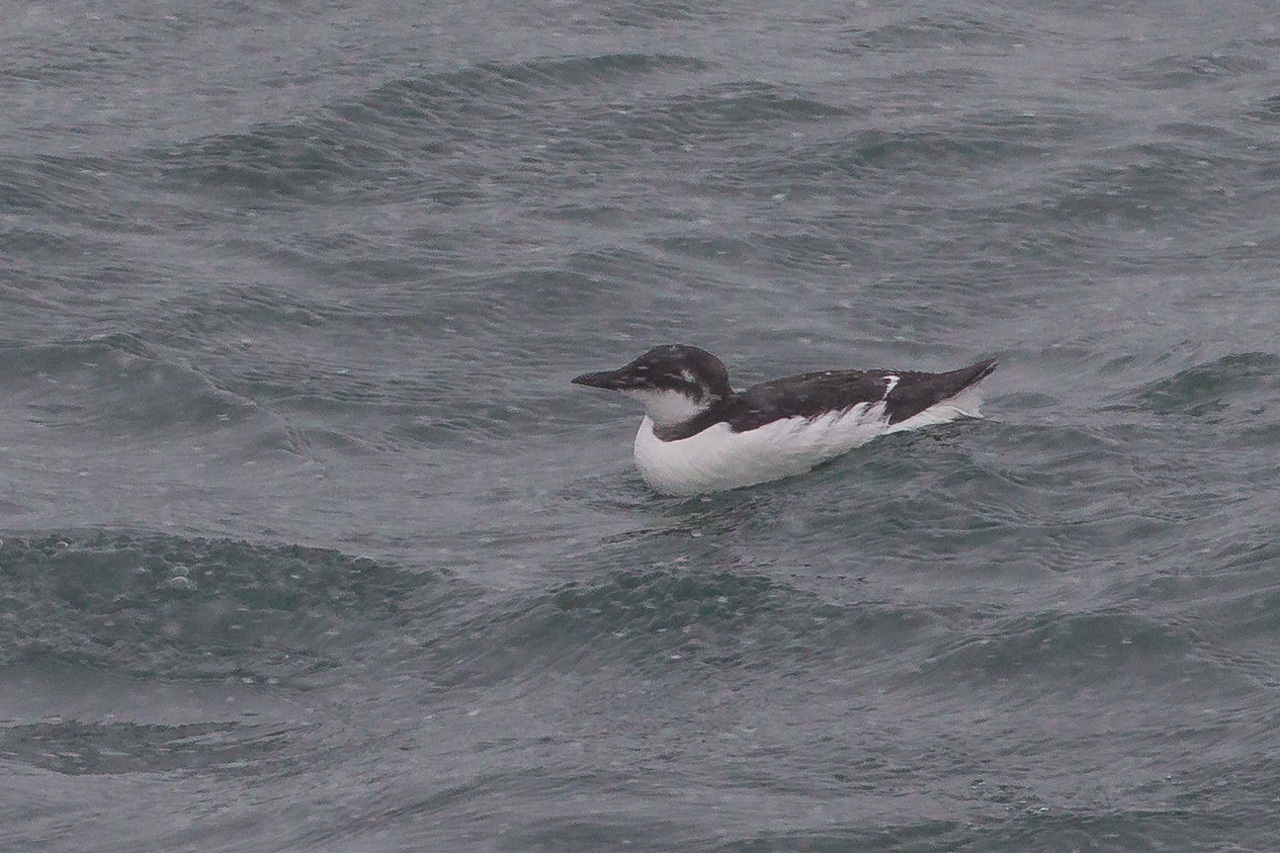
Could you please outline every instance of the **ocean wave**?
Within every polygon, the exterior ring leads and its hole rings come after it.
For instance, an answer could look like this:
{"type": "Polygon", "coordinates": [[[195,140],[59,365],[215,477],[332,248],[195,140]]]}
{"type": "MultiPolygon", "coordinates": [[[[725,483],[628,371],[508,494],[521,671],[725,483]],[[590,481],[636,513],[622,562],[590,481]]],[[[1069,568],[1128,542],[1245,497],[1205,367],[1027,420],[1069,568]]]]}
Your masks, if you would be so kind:
{"type": "Polygon", "coordinates": [[[1252,402],[1263,402],[1258,398],[1273,399],[1280,390],[1280,356],[1270,353],[1254,352],[1228,355],[1211,362],[1182,370],[1171,376],[1150,383],[1136,392],[1134,405],[1138,408],[1162,416],[1181,414],[1196,417],[1207,415],[1252,402]]]}
{"type": "Polygon", "coordinates": [[[506,149],[513,141],[510,134],[490,141],[495,129],[518,117],[523,124],[511,130],[519,136],[549,132],[558,120],[554,102],[569,90],[615,84],[625,80],[671,71],[688,72],[706,68],[700,60],[664,55],[608,54],[597,56],[482,64],[460,71],[396,80],[383,84],[363,98],[334,103],[292,121],[264,123],[250,130],[199,140],[149,153],[157,168],[181,184],[254,195],[256,208],[275,200],[308,197],[333,190],[347,196],[377,186],[385,191],[397,180],[416,185],[423,177],[417,164],[447,157],[450,163],[446,174],[434,169],[436,201],[455,202],[478,198],[474,184],[484,173],[470,165],[475,158],[467,150],[491,141],[506,149]]]}
{"type": "Polygon", "coordinates": [[[97,339],[36,345],[0,344],[0,388],[4,388],[12,405],[27,411],[26,425],[56,430],[91,430],[98,434],[139,441],[147,435],[218,431],[239,424],[256,423],[259,434],[255,441],[271,443],[271,432],[283,447],[288,442],[279,425],[248,399],[215,386],[205,375],[167,360],[135,335],[119,334],[97,339]]]}
{"type": "Polygon", "coordinates": [[[970,49],[986,47],[1007,50],[1030,33],[1029,23],[1012,14],[985,10],[940,10],[927,14],[911,14],[904,11],[901,18],[872,28],[860,24],[843,27],[839,32],[850,40],[850,51],[872,51],[883,53],[964,47],[970,49]]]}
{"type": "Polygon", "coordinates": [[[745,570],[717,572],[679,566],[614,572],[492,606],[453,627],[433,643],[435,660],[455,662],[452,668],[437,667],[437,677],[446,684],[473,684],[548,671],[576,670],[584,674],[617,666],[684,679],[691,672],[717,673],[720,678],[727,672],[806,671],[816,668],[875,670],[876,662],[914,654],[915,645],[933,634],[951,613],[949,608],[873,602],[841,603],[829,601],[779,579],[745,570]]]}
{"type": "Polygon", "coordinates": [[[93,207],[91,216],[86,213],[86,199],[104,195],[106,176],[116,168],[110,159],[86,155],[68,156],[8,156],[0,156],[0,195],[9,211],[39,212],[64,220],[86,221],[91,220],[119,221],[123,216],[106,202],[99,207],[93,207]]]}
{"type": "Polygon", "coordinates": [[[951,677],[985,680],[1018,677],[1054,682],[1061,679],[1079,687],[1096,679],[1113,680],[1136,668],[1156,680],[1161,663],[1169,666],[1163,677],[1176,683],[1197,643],[1197,635],[1188,627],[1176,627],[1116,608],[1090,612],[1046,612],[1030,616],[1020,616],[998,625],[987,625],[980,636],[965,639],[932,658],[926,668],[935,674],[947,673],[951,677]]]}
{"type": "Polygon", "coordinates": [[[1151,89],[1183,88],[1198,85],[1210,84],[1222,78],[1267,74],[1269,64],[1263,59],[1238,51],[1195,55],[1189,54],[1171,54],[1121,71],[1120,78],[1151,89]]]}
{"type": "Polygon", "coordinates": [[[7,536],[0,546],[0,664],[76,665],[130,674],[201,680],[234,677],[260,683],[295,682],[338,665],[351,645],[382,620],[394,619],[404,601],[433,582],[433,575],[408,573],[392,565],[317,548],[257,545],[242,541],[194,539],[151,533],[72,531],[28,537],[7,536]]]}
{"type": "Polygon", "coordinates": [[[190,773],[223,778],[249,776],[260,781],[277,773],[292,760],[296,738],[315,726],[250,725],[232,722],[206,722],[171,725],[124,722],[87,722],[76,720],[51,720],[0,726],[0,753],[6,760],[68,776],[143,773],[190,773]]]}

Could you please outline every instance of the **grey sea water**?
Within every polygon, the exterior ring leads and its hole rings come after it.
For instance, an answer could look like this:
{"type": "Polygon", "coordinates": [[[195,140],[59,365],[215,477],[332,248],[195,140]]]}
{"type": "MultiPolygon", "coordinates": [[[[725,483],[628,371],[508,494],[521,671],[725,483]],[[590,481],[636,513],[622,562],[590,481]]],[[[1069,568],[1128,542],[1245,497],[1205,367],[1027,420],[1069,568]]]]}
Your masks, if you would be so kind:
{"type": "Polygon", "coordinates": [[[1280,850],[1280,345],[1280,18],[1264,2],[800,2],[228,3],[48,0],[0,10],[0,850],[12,851],[1271,851],[1280,850]],[[739,383],[834,367],[950,368],[993,354],[1003,365],[985,384],[988,419],[883,439],[807,476],[699,500],[660,499],[642,484],[629,460],[638,411],[567,381],[670,341],[699,344],[724,358],[739,383]]]}

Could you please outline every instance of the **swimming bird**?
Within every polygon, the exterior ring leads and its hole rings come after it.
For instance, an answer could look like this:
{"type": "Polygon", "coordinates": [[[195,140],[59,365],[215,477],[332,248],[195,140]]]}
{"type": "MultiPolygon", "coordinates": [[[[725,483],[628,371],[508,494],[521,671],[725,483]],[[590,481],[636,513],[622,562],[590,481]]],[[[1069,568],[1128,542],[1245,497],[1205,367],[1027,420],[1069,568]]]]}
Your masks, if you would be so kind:
{"type": "Polygon", "coordinates": [[[833,370],[816,372],[759,383],[739,392],[733,389],[724,363],[708,351],[689,345],[659,345],[617,370],[585,373],[571,380],[575,384],[618,391],[642,404],[646,410],[634,443],[635,464],[645,481],[660,494],[687,496],[748,486],[804,472],[884,434],[949,422],[961,417],[981,417],[973,387],[997,367],[993,357],[953,371],[938,373],[889,370],[833,370]]]}

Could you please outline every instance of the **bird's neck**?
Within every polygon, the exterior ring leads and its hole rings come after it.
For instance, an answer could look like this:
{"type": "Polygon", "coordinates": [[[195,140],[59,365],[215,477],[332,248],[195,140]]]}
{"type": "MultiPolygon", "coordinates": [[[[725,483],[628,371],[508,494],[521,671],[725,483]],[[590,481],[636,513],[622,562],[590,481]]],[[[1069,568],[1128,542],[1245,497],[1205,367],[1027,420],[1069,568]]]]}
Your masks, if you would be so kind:
{"type": "Polygon", "coordinates": [[[669,390],[663,391],[635,389],[623,393],[643,404],[647,414],[656,427],[660,429],[676,427],[689,422],[705,412],[718,402],[719,398],[706,393],[701,399],[696,399],[678,391],[669,390]]]}

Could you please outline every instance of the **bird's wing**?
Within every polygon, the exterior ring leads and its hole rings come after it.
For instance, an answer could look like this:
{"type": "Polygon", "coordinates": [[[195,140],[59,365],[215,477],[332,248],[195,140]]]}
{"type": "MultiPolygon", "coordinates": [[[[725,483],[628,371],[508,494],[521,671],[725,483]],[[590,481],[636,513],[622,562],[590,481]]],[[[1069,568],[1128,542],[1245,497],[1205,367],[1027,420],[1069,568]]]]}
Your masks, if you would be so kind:
{"type": "Polygon", "coordinates": [[[827,412],[845,410],[861,403],[872,403],[884,399],[891,384],[889,377],[896,375],[889,371],[867,371],[844,370],[816,372],[757,384],[736,395],[735,410],[729,424],[736,432],[757,428],[775,420],[792,417],[814,418],[827,412]]]}

